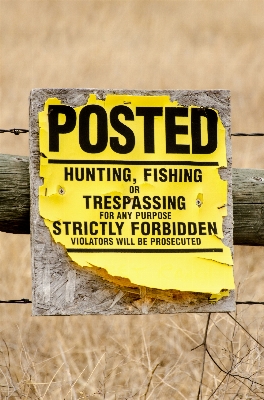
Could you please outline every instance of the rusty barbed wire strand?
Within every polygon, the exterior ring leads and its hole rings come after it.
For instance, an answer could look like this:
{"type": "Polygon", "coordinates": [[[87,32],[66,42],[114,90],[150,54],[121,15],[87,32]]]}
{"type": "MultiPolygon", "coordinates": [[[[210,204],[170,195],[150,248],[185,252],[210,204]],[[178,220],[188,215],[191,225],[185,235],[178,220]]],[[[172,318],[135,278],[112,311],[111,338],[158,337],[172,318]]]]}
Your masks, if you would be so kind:
{"type": "MultiPolygon", "coordinates": [[[[0,303],[9,303],[24,304],[28,304],[33,302],[31,300],[22,298],[23,299],[15,300],[0,300],[0,303]]],[[[236,301],[236,305],[241,305],[245,304],[246,305],[264,305],[264,300],[263,302],[247,301],[236,301]]],[[[200,347],[202,345],[200,345],[196,347],[200,347]]],[[[193,350],[196,348],[192,349],[193,350]]]]}
{"type": "MultiPolygon", "coordinates": [[[[0,133],[12,133],[16,135],[18,135],[22,133],[28,133],[29,131],[28,129],[14,128],[10,129],[0,129],[0,133]]],[[[242,137],[249,136],[249,137],[264,136],[264,133],[232,133],[231,136],[238,136],[242,137]]]]}
{"type": "MultiPolygon", "coordinates": [[[[33,302],[31,300],[22,298],[23,299],[15,300],[0,300],[0,303],[9,303],[24,304],[28,304],[33,302]]],[[[263,302],[249,301],[236,301],[236,305],[264,305],[264,300],[263,302]]],[[[200,345],[196,347],[200,347],[202,345],[200,345]]],[[[196,348],[192,349],[193,350],[196,348]]]]}
{"type": "Polygon", "coordinates": [[[0,300],[0,303],[7,303],[22,304],[28,304],[33,302],[31,300],[22,298],[23,299],[17,300],[0,300]]]}
{"type": "Polygon", "coordinates": [[[26,133],[30,131],[26,129],[17,128],[13,128],[8,130],[6,129],[0,129],[0,133],[12,133],[16,135],[18,135],[22,133],[26,133]]]}
{"type": "Polygon", "coordinates": [[[244,136],[251,136],[249,137],[258,136],[264,136],[264,133],[252,133],[248,134],[244,133],[234,133],[230,135],[233,136],[241,136],[239,137],[244,136]]]}
{"type": "Polygon", "coordinates": [[[241,304],[252,305],[264,305],[264,300],[263,302],[249,301],[237,301],[236,304],[241,305],[241,304]]]}

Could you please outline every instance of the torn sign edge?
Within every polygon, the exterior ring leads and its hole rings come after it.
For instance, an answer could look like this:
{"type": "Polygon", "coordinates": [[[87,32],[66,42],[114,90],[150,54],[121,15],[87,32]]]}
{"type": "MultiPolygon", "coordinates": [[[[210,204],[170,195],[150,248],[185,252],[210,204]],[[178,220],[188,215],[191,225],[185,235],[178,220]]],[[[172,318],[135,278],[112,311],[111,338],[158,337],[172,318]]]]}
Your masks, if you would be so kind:
{"type": "MultiPolygon", "coordinates": [[[[231,149],[227,144],[231,142],[230,137],[230,121],[229,108],[230,92],[225,90],[197,91],[174,91],[170,90],[166,91],[142,91],[120,90],[78,89],[36,89],[31,92],[31,111],[30,130],[31,140],[30,144],[31,154],[31,161],[30,165],[31,175],[31,205],[32,257],[33,287],[33,293],[36,299],[35,303],[35,315],[40,315],[40,312],[36,295],[38,291],[37,285],[39,278],[37,269],[37,265],[40,258],[37,251],[33,246],[39,243],[39,233],[43,234],[40,242],[46,241],[45,247],[53,254],[52,261],[58,252],[60,255],[60,262],[64,261],[65,267],[69,266],[78,270],[78,266],[65,257],[63,255],[56,244],[51,242],[47,236],[47,229],[43,224],[42,219],[38,214],[38,201],[36,202],[38,195],[38,185],[42,184],[41,179],[38,175],[39,158],[38,135],[38,122],[37,120],[38,112],[42,111],[45,101],[51,97],[57,97],[64,103],[74,107],[86,104],[90,94],[96,94],[98,98],[102,99],[109,94],[142,95],[169,95],[172,101],[176,100],[183,106],[195,105],[199,107],[208,107],[216,109],[218,111],[226,131],[227,166],[226,170],[231,169],[231,149]]],[[[235,306],[233,291],[232,289],[229,297],[225,297],[214,306],[208,304],[207,300],[198,302],[199,304],[192,302],[193,306],[188,301],[184,307],[183,303],[173,306],[171,305],[166,308],[157,305],[148,313],[201,312],[224,312],[234,310],[235,306]]],[[[224,227],[223,227],[225,243],[233,250],[232,234],[230,226],[225,226],[225,221],[228,219],[232,221],[232,213],[228,212],[228,216],[224,218],[224,227]]],[[[231,172],[228,179],[228,202],[227,207],[232,211],[231,176],[231,172]]],[[[114,314],[125,313],[138,313],[127,309],[124,303],[122,305],[123,312],[119,310],[113,310],[110,312],[114,314]]],[[[56,311],[60,315],[66,312],[64,307],[64,311],[59,310],[41,311],[46,315],[55,315],[56,311]]],[[[188,293],[182,292],[194,299],[199,297],[199,293],[188,293]]],[[[79,271],[83,280],[89,280],[89,271],[85,276],[79,271]]],[[[68,314],[74,314],[74,311],[68,310],[68,314]]],[[[102,280],[100,285],[106,285],[102,280]]],[[[56,263],[54,270],[59,267],[56,263]]],[[[103,311],[95,313],[108,313],[103,311]]],[[[84,309],[81,313],[86,313],[84,309]]]]}
{"type": "MultiPolygon", "coordinates": [[[[139,258],[137,254],[133,256],[134,261],[133,266],[128,267],[123,255],[109,255],[106,260],[99,250],[94,249],[93,254],[85,256],[73,253],[69,254],[70,258],[80,266],[86,268],[95,266],[107,272],[106,276],[113,276],[112,280],[118,278],[128,280],[133,284],[138,285],[143,285],[162,290],[175,290],[199,292],[209,292],[217,295],[225,287],[233,289],[233,284],[230,277],[233,271],[229,270],[228,278],[224,278],[225,273],[223,270],[222,277],[216,269],[214,279],[211,277],[206,285],[203,278],[205,273],[210,275],[210,268],[206,267],[204,271],[199,272],[200,268],[196,265],[201,256],[192,255],[192,257],[181,255],[178,256],[179,260],[174,257],[165,256],[167,263],[157,263],[154,255],[147,255],[152,261],[146,262],[146,260],[140,264],[140,259],[143,258],[143,253],[139,258]],[[168,276],[174,263],[175,269],[172,281],[168,276]],[[153,269],[155,263],[155,274],[151,275],[149,269],[149,262],[153,269]],[[194,265],[188,273],[186,270],[188,262],[194,265]],[[197,278],[193,280],[190,276],[190,274],[197,278]],[[177,279],[178,273],[181,278],[177,279]],[[181,266],[183,262],[185,267],[181,266]],[[216,277],[218,275],[219,282],[216,277]],[[193,273],[189,272],[193,270],[193,273]]],[[[54,240],[66,246],[67,253],[66,237],[57,237],[52,229],[48,220],[57,221],[61,220],[61,215],[55,216],[53,211],[51,217],[50,211],[45,207],[46,213],[43,208],[45,203],[43,204],[47,189],[48,191],[47,197],[56,196],[53,201],[60,200],[58,196],[58,184],[52,180],[51,185],[51,192],[46,180],[56,175],[50,166],[49,174],[45,173],[47,162],[45,158],[41,157],[41,168],[40,175],[45,181],[46,187],[45,192],[45,196],[43,196],[44,185],[40,187],[40,213],[45,220],[54,240]]],[[[40,128],[43,129],[43,135],[40,137],[41,151],[46,152],[47,140],[46,136],[48,127],[47,119],[48,107],[53,104],[63,104],[58,98],[49,98],[45,103],[45,108],[39,115],[39,120],[40,128]]],[[[226,183],[221,185],[221,203],[226,202],[227,192],[226,182],[221,177],[216,167],[211,168],[206,173],[205,183],[200,184],[200,191],[206,183],[207,191],[211,184],[211,180],[219,179],[218,186],[221,181],[226,183]]],[[[132,100],[132,96],[117,96],[118,101],[113,101],[114,95],[108,95],[105,100],[98,100],[95,95],[91,95],[85,107],[88,104],[98,104],[106,108],[106,103],[112,106],[121,102],[124,103],[126,99],[130,97],[134,104],[134,108],[138,99],[144,99],[144,96],[135,96],[132,100]]],[[[213,159],[218,161],[221,167],[226,166],[227,162],[226,158],[225,135],[225,129],[219,116],[217,110],[213,110],[217,113],[217,123],[219,130],[219,135],[223,134],[221,141],[223,145],[222,149],[219,149],[213,159]]],[[[204,259],[212,263],[212,267],[220,264],[228,266],[232,264],[227,250],[231,250],[221,242],[224,252],[221,256],[217,253],[205,256],[204,259]]],[[[168,96],[160,96],[159,105],[174,106],[179,106],[178,101],[171,102],[168,96]]],[[[222,238],[222,228],[223,222],[222,218],[223,212],[222,207],[216,207],[221,209],[218,213],[217,220],[221,219],[221,229],[219,232],[222,238]]],[[[145,105],[151,104],[157,97],[146,96],[146,100],[145,105]]],[[[64,152],[59,158],[68,159],[68,154],[64,152]]],[[[79,157],[84,152],[78,147],[79,154],[75,156],[79,157]]],[[[187,108],[199,108],[196,106],[190,106],[187,108]]],[[[76,112],[81,112],[81,106],[79,110],[75,109],[76,112]]],[[[210,196],[216,200],[217,196],[210,196]]],[[[62,209],[56,207],[58,212],[62,209]]],[[[76,220],[80,220],[80,215],[76,220]]],[[[218,211],[215,208],[214,213],[218,211]]],[[[105,157],[109,157],[108,153],[105,157]]],[[[68,214],[67,218],[70,218],[68,214]]]]}

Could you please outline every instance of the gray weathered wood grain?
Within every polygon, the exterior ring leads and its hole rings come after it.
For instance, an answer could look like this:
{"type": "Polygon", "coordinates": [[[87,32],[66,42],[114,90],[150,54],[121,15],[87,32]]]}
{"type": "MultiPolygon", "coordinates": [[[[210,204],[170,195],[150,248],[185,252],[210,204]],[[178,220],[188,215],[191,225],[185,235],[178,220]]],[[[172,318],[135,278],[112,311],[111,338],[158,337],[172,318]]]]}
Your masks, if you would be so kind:
{"type": "Polygon", "coordinates": [[[244,169],[233,169],[233,191],[234,213],[234,243],[242,245],[264,245],[264,170],[244,169]]]}
{"type": "Polygon", "coordinates": [[[29,164],[28,157],[6,155],[2,154],[0,157],[0,230],[9,233],[29,233],[30,231],[29,223],[30,201],[29,174],[29,164]]]}

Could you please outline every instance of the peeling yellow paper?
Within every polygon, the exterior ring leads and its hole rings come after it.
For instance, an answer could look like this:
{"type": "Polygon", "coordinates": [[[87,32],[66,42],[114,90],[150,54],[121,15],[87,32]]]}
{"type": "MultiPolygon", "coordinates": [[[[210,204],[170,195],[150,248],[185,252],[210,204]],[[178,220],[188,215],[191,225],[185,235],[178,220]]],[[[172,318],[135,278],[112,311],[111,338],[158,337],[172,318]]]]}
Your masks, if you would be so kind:
{"type": "Polygon", "coordinates": [[[220,291],[234,288],[231,250],[223,242],[222,218],[226,215],[227,193],[227,182],[220,179],[219,168],[227,166],[225,140],[225,130],[216,110],[193,107],[182,107],[167,96],[108,95],[103,101],[91,94],[87,104],[76,108],[66,107],[57,98],[51,98],[46,101],[43,111],[39,113],[40,135],[39,139],[41,156],[40,175],[45,181],[39,189],[39,210],[54,240],[64,246],[71,259],[81,266],[103,268],[112,276],[127,278],[134,284],[161,289],[174,289],[185,291],[219,293],[217,299],[221,298],[220,291]],[[209,129],[217,135],[217,141],[212,140],[208,133],[209,129]]]}

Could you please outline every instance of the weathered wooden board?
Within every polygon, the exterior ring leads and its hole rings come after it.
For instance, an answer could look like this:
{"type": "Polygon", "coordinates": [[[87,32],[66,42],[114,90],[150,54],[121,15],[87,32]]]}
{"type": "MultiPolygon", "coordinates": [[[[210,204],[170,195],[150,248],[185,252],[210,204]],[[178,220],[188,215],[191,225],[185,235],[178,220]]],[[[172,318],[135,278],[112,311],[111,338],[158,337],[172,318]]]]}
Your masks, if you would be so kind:
{"type": "Polygon", "coordinates": [[[0,157],[0,231],[4,231],[4,232],[21,234],[30,232],[29,215],[30,217],[30,198],[29,175],[29,162],[28,157],[5,155],[1,154],[0,157]]]}
{"type": "MultiPolygon", "coordinates": [[[[57,97],[65,104],[74,107],[86,104],[89,94],[94,93],[100,99],[104,99],[107,94],[154,95],[160,95],[162,92],[130,91],[114,91],[86,89],[42,89],[33,91],[31,95],[30,114],[30,146],[31,214],[33,297],[33,315],[63,315],[86,314],[147,314],[189,312],[224,312],[234,310],[234,292],[215,303],[209,302],[210,294],[206,293],[181,292],[176,290],[161,290],[132,285],[126,287],[112,283],[89,271],[82,269],[69,258],[63,246],[54,242],[39,212],[38,190],[43,181],[39,176],[39,162],[40,164],[38,113],[43,110],[44,104],[47,98],[57,97]]],[[[225,236],[224,243],[232,249],[233,244],[232,229],[232,204],[231,161],[230,128],[229,91],[166,91],[162,94],[169,95],[172,100],[177,100],[182,106],[190,106],[207,107],[216,109],[226,130],[228,168],[221,171],[221,177],[229,182],[228,203],[228,217],[224,218],[223,228],[225,236]]]]}
{"type": "Polygon", "coordinates": [[[233,169],[233,191],[234,213],[234,244],[247,245],[264,245],[264,170],[244,169],[233,169]]]}

